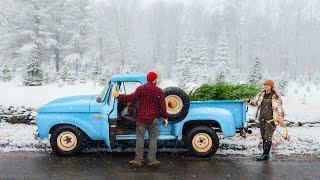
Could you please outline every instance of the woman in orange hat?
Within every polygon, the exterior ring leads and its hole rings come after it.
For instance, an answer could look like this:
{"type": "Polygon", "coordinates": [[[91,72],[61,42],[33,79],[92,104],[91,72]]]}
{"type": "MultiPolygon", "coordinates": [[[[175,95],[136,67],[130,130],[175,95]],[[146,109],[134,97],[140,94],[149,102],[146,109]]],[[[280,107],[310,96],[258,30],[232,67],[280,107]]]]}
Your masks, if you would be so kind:
{"type": "Polygon", "coordinates": [[[266,80],[264,83],[264,90],[260,93],[257,96],[254,100],[250,100],[246,101],[251,105],[254,106],[258,106],[256,116],[256,120],[258,120],[260,125],[260,129],[261,135],[263,142],[263,154],[256,159],[259,161],[264,161],[269,159],[269,153],[271,148],[272,142],[272,137],[274,132],[276,128],[276,123],[282,125],[283,123],[284,113],[282,105],[282,101],[279,95],[275,92],[274,88],[275,84],[273,80],[266,80]],[[270,123],[270,120],[274,120],[272,121],[270,123]]]}

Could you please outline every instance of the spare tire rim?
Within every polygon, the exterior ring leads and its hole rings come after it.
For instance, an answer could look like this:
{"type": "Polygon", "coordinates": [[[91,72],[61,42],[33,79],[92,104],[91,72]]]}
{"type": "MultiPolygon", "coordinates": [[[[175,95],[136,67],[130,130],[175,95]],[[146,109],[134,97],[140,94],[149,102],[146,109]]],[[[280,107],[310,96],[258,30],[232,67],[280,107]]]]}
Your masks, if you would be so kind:
{"type": "Polygon", "coordinates": [[[71,132],[67,131],[64,131],[66,132],[63,132],[58,136],[57,140],[57,144],[60,149],[64,151],[70,151],[74,149],[76,147],[77,143],[77,138],[75,134],[71,132]]]}
{"type": "Polygon", "coordinates": [[[182,110],[183,106],[183,102],[181,98],[179,96],[175,95],[170,95],[165,98],[166,101],[167,111],[169,114],[176,114],[180,112],[182,110]]]}
{"type": "Polygon", "coordinates": [[[197,152],[201,152],[204,153],[209,151],[212,147],[213,143],[212,144],[212,139],[208,134],[204,133],[200,133],[196,134],[193,138],[192,143],[193,147],[197,152]]]}

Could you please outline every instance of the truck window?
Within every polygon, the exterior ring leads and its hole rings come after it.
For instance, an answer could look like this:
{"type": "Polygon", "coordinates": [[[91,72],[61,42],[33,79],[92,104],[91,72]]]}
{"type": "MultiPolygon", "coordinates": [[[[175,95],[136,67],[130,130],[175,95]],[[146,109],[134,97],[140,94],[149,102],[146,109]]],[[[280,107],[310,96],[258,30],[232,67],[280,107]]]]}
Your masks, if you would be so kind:
{"type": "Polygon", "coordinates": [[[136,89],[140,86],[141,86],[141,83],[137,82],[122,82],[120,89],[120,94],[130,94],[134,92],[135,92],[136,89]]]}
{"type": "Polygon", "coordinates": [[[109,106],[114,100],[114,95],[113,97],[112,93],[115,89],[117,87],[113,84],[109,86],[112,86],[110,91],[107,93],[109,93],[108,96],[109,97],[107,103],[109,106]]]}
{"type": "Polygon", "coordinates": [[[99,95],[99,97],[100,97],[102,101],[104,101],[106,97],[106,94],[109,88],[109,84],[111,83],[107,82],[107,84],[103,89],[99,95]]]}

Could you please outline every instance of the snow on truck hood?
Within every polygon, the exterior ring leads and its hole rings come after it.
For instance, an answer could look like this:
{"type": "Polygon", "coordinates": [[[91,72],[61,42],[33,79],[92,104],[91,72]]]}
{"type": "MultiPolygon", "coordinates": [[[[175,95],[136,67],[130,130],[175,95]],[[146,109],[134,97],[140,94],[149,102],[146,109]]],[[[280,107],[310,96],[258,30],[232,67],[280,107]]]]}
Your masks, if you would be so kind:
{"type": "Polygon", "coordinates": [[[83,112],[89,112],[90,110],[90,103],[91,101],[95,101],[95,97],[98,95],[83,95],[79,96],[73,96],[56,99],[46,104],[39,108],[38,112],[83,112]]]}

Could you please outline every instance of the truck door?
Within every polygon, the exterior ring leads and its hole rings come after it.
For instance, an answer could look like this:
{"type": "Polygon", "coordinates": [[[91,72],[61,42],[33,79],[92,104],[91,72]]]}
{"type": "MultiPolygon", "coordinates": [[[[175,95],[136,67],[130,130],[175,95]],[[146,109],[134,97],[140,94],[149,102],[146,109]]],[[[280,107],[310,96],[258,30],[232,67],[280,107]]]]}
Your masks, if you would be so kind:
{"type": "Polygon", "coordinates": [[[109,85],[108,90],[105,90],[105,97],[103,100],[104,105],[102,109],[102,111],[104,122],[103,126],[105,129],[104,136],[105,134],[105,141],[107,145],[110,149],[114,146],[115,134],[116,125],[117,113],[117,102],[113,96],[112,97],[112,93],[117,87],[118,89],[118,84],[115,82],[110,82],[109,85]]]}

